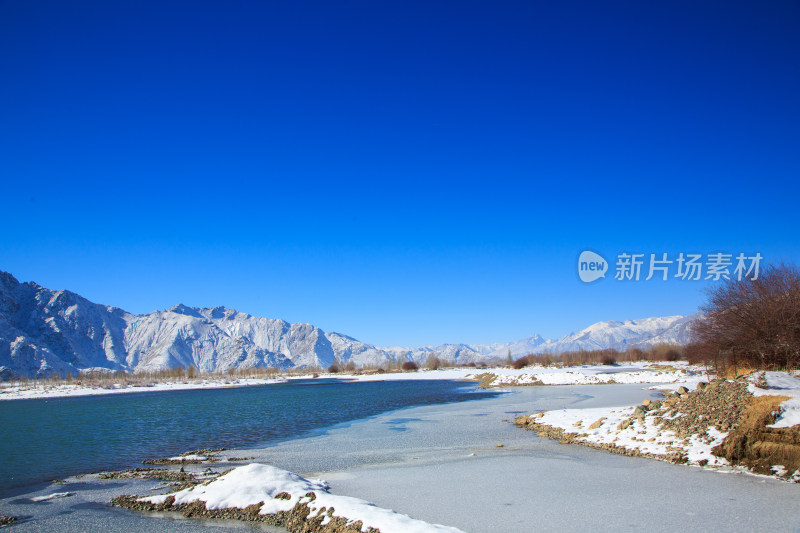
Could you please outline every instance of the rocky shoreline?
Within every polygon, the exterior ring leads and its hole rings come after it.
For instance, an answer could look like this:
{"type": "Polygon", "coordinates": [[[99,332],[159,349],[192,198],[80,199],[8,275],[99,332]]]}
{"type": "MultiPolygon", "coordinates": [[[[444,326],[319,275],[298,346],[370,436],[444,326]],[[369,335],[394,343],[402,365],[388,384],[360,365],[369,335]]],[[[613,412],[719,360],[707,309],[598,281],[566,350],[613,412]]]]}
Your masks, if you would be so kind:
{"type": "MultiPolygon", "coordinates": [[[[204,502],[198,501],[186,504],[175,504],[175,496],[170,496],[162,503],[156,504],[140,500],[138,496],[124,495],[112,499],[111,505],[137,511],[148,512],[177,512],[188,518],[218,519],[237,520],[251,522],[261,522],[285,528],[291,533],[380,533],[380,530],[370,527],[365,530],[361,521],[351,522],[345,517],[334,516],[335,508],[321,508],[313,515],[309,505],[315,498],[313,491],[306,494],[308,501],[298,501],[290,511],[279,511],[273,514],[261,514],[260,510],[265,501],[242,508],[232,508],[209,510],[204,502]]],[[[291,495],[284,493],[276,495],[275,499],[290,499],[291,495]]]]}
{"type": "MultiPolygon", "coordinates": [[[[788,398],[784,396],[754,396],[748,389],[749,382],[745,379],[730,380],[719,379],[706,383],[699,383],[694,392],[681,387],[663,400],[646,400],[640,405],[628,410],[614,410],[592,421],[577,420],[568,424],[564,420],[554,421],[547,411],[515,418],[516,426],[537,432],[539,436],[556,440],[565,444],[577,444],[629,456],[645,457],[680,464],[691,464],[699,466],[736,466],[755,473],[769,475],[788,481],[800,482],[800,426],[788,428],[768,428],[775,420],[780,403],[788,398]]],[[[579,410],[575,410],[574,418],[580,418],[579,410]]]]}

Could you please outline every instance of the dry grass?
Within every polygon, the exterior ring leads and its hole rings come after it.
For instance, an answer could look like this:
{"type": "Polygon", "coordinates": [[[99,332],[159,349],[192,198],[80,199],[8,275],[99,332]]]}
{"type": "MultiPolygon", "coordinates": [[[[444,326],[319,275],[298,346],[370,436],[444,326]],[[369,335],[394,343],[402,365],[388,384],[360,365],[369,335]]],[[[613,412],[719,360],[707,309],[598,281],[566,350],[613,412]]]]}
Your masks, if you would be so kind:
{"type": "Polygon", "coordinates": [[[665,364],[655,363],[647,366],[646,368],[658,371],[667,372],[685,372],[685,370],[675,367],[676,366],[665,364]]]}
{"type": "Polygon", "coordinates": [[[737,428],[730,432],[721,445],[713,450],[714,454],[726,458],[731,464],[744,466],[757,473],[769,475],[774,474],[772,467],[781,464],[789,477],[800,468],[800,425],[787,428],[770,428],[766,427],[774,422],[781,403],[789,398],[785,396],[761,396],[753,399],[737,428]]]}
{"type": "Polygon", "coordinates": [[[490,388],[493,381],[497,379],[497,374],[487,372],[473,376],[475,380],[480,381],[480,388],[490,388]]]}
{"type": "Polygon", "coordinates": [[[747,376],[757,371],[757,369],[753,367],[746,364],[742,364],[738,365],[730,365],[724,368],[724,375],[726,379],[735,379],[739,377],[747,376]]]}

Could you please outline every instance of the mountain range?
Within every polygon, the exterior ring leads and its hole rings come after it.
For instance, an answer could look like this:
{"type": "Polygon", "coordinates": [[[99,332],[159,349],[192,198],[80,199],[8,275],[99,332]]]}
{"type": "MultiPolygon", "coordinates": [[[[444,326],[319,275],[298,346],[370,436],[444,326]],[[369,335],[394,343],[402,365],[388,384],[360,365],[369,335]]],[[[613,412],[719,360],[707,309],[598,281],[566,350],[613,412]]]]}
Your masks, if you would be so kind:
{"type": "Polygon", "coordinates": [[[118,308],[94,303],[68,290],[53,291],[32,282],[21,283],[10,273],[0,271],[0,379],[7,380],[22,376],[38,377],[95,370],[153,371],[193,366],[203,372],[225,371],[234,368],[275,367],[282,369],[297,367],[328,367],[335,362],[345,364],[351,361],[357,366],[391,364],[401,359],[423,362],[432,355],[461,364],[538,353],[614,348],[643,347],[661,343],[684,344],[688,342],[688,325],[695,316],[671,316],[637,320],[599,322],[555,341],[536,335],[515,342],[491,344],[452,344],[418,347],[377,347],[336,332],[326,332],[310,324],[258,317],[223,307],[195,308],[179,304],[167,310],[135,315],[118,308]]]}

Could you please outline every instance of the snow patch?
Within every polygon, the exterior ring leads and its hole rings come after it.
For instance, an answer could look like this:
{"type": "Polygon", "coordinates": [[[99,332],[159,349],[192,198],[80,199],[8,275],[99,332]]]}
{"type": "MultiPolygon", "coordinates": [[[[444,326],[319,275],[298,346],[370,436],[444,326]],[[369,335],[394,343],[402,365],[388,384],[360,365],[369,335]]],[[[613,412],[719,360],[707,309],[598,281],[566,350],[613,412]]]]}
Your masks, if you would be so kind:
{"type": "Polygon", "coordinates": [[[70,492],[59,492],[48,495],[34,497],[30,498],[30,501],[37,502],[49,501],[50,500],[67,497],[74,494],[70,492]]]}
{"type": "Polygon", "coordinates": [[[272,514],[282,511],[290,511],[298,502],[307,503],[313,514],[324,507],[335,509],[334,515],[347,518],[350,523],[360,520],[363,524],[362,532],[373,526],[384,533],[461,533],[459,529],[424,522],[390,510],[379,508],[361,499],[330,494],[326,482],[319,480],[309,480],[287,471],[265,464],[254,463],[236,468],[205,485],[200,485],[170,494],[140,498],[139,501],[162,505],[169,496],[175,496],[175,504],[186,504],[198,501],[205,502],[206,508],[210,510],[233,508],[243,508],[263,502],[259,514],[272,514]],[[281,493],[291,494],[291,500],[274,498],[281,493]],[[305,495],[313,491],[314,499],[305,495]]]}
{"type": "Polygon", "coordinates": [[[780,413],[775,422],[767,427],[776,428],[786,428],[800,424],[800,378],[784,372],[757,372],[749,376],[748,390],[755,396],[777,395],[782,396],[787,396],[791,399],[785,401],[780,404],[780,413]],[[766,388],[761,387],[766,383],[766,388]]]}

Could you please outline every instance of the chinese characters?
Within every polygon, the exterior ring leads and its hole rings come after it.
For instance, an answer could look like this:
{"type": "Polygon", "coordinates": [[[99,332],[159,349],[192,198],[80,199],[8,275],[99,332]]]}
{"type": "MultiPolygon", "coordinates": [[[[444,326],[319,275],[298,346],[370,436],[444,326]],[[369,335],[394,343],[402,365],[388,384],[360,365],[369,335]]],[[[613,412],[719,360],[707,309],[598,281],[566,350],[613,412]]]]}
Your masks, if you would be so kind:
{"type": "Polygon", "coordinates": [[[710,280],[714,281],[736,279],[736,280],[749,279],[753,280],[758,279],[760,263],[763,258],[760,253],[750,256],[740,253],[736,255],[725,253],[714,253],[706,255],[680,252],[676,257],[671,257],[666,253],[654,254],[621,253],[617,255],[615,279],[622,281],[628,280],[635,281],[656,279],[666,281],[671,277],[683,280],[710,280]]]}

